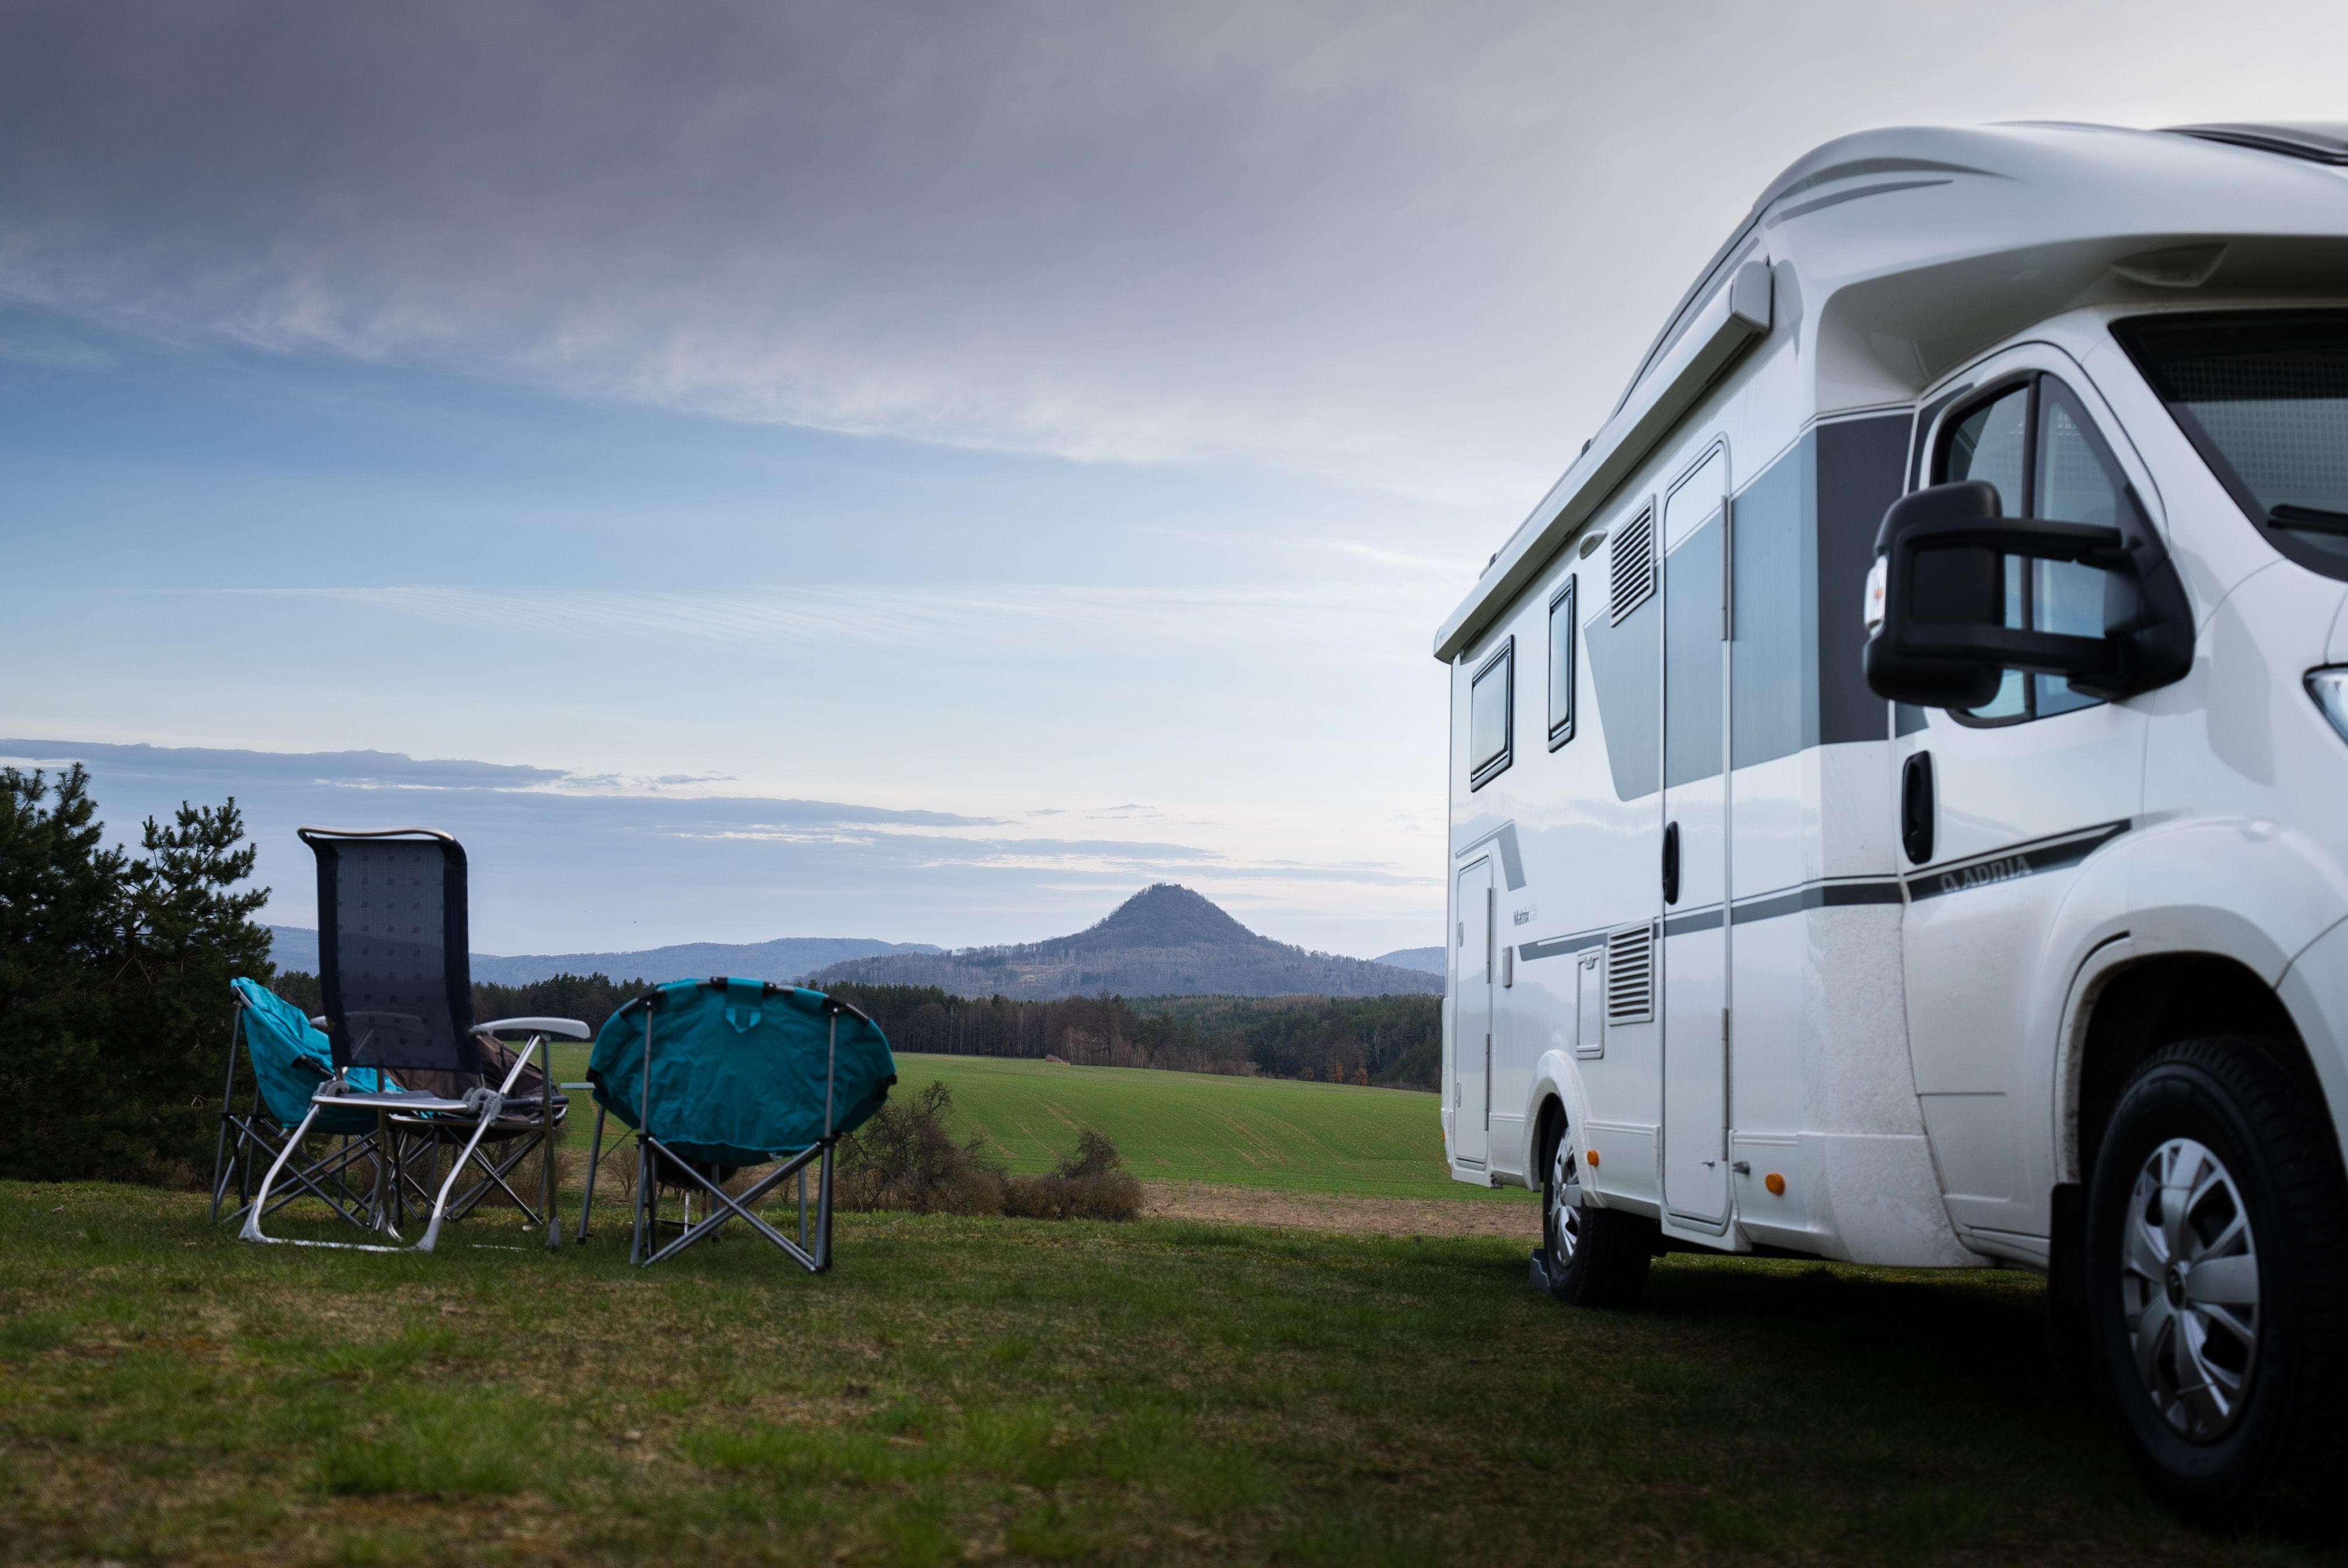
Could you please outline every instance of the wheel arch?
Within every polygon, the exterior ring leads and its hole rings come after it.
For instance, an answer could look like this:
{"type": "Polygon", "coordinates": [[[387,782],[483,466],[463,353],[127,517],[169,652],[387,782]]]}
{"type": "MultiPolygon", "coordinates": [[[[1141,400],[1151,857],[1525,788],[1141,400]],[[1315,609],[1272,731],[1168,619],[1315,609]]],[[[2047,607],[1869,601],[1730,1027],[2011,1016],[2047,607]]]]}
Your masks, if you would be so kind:
{"type": "Polygon", "coordinates": [[[2241,957],[2221,952],[2189,950],[2143,952],[2131,939],[2121,936],[2091,953],[2074,985],[2059,1072],[2056,1180],[2079,1184],[2089,1178],[2103,1132],[2127,1083],[2142,1063],[2167,1046],[2208,1035],[2252,1036],[2273,1040],[2313,1087],[2320,1082],[2299,1025],[2275,987],[2241,957]]]}
{"type": "Polygon", "coordinates": [[[1532,1091],[1525,1124],[1527,1142],[1523,1154],[1526,1186],[1538,1190],[1545,1174],[1540,1161],[1550,1127],[1560,1121],[1570,1133],[1576,1133],[1587,1123],[1587,1099],[1577,1058],[1562,1051],[1553,1050],[1544,1053],[1536,1064],[1532,1091]]]}

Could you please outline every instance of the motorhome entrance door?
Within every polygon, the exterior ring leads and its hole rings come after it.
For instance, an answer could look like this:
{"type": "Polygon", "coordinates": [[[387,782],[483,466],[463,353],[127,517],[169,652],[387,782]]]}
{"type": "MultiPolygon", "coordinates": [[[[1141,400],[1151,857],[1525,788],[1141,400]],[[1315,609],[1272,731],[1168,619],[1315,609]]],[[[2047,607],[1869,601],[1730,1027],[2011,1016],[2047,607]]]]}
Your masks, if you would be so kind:
{"type": "Polygon", "coordinates": [[[1663,902],[1663,1184],[1665,1205],[1676,1217],[1701,1226],[1718,1227],[1727,1217],[1728,925],[1725,916],[1728,805],[1723,765],[1727,730],[1726,449],[1718,446],[1669,493],[1663,512],[1663,839],[1659,867],[1663,902]]]}
{"type": "Polygon", "coordinates": [[[1492,861],[1488,855],[1460,872],[1455,892],[1454,1015],[1452,1123],[1455,1158],[1469,1163],[1483,1164],[1488,1160],[1489,1088],[1494,1015],[1492,992],[1494,941],[1492,861]]]}

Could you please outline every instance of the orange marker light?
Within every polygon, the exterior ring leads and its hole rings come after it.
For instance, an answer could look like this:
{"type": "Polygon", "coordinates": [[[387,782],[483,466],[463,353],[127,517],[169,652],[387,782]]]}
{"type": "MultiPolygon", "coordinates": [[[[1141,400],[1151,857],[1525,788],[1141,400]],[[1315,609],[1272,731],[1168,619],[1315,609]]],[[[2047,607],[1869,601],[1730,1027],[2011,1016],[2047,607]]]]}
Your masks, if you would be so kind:
{"type": "Polygon", "coordinates": [[[1599,1151],[1593,1149],[1586,1151],[1587,1163],[1593,1168],[1601,1163],[1599,1151]]]}
{"type": "Polygon", "coordinates": [[[1782,1196],[1786,1190],[1786,1181],[1782,1174],[1774,1171],[1766,1174],[1764,1180],[1764,1186],[1772,1196],[1782,1196]]]}

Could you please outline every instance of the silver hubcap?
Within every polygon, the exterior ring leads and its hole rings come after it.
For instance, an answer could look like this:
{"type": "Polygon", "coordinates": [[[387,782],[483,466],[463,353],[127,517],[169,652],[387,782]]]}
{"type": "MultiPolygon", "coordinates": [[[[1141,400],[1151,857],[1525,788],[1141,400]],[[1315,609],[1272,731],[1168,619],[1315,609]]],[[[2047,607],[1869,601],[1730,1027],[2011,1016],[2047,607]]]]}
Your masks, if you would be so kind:
{"type": "Polygon", "coordinates": [[[2122,1243],[2123,1309],[2136,1367],[2153,1405],[2174,1429],[2191,1439],[2210,1440],[2223,1434],[2239,1416],[2256,1368],[2259,1330],[2259,1278],[2255,1243],[2240,1191],[2221,1161],[2207,1147],[2189,1138],[2163,1142],[2148,1158],[2135,1184],[2122,1243]]]}
{"type": "Polygon", "coordinates": [[[1549,1184],[1550,1204],[1548,1222],[1554,1264],[1560,1267],[1571,1264],[1579,1246],[1581,1214],[1578,1169],[1569,1142],[1560,1137],[1555,1152],[1549,1184]]]}

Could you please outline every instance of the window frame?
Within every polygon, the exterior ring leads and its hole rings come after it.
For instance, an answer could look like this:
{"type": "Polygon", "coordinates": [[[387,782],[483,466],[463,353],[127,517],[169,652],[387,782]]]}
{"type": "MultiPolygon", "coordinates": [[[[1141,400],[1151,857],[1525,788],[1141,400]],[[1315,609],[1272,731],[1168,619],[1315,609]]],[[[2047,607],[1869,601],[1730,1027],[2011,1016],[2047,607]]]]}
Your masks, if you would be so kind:
{"type": "MultiPolygon", "coordinates": [[[[2041,427],[2045,418],[2045,384],[2052,381],[2071,407],[2083,432],[2096,449],[2099,459],[2125,482],[2125,471],[2088,403],[2059,373],[2042,367],[2033,366],[2004,374],[1941,400],[1925,470],[1930,484],[1947,483],[1947,461],[1957,428],[1968,416],[2022,388],[2026,394],[2023,437],[2022,510],[2016,511],[2012,497],[2001,497],[2003,516],[2022,518],[2036,517],[2039,508],[2041,427]]],[[[1985,717],[1959,708],[1942,708],[1954,722],[1973,728],[2010,727],[2105,705],[2100,701],[2044,714],[2039,710],[2037,676],[2024,672],[2022,710],[2014,714],[1985,717]]],[[[2020,573],[2020,596],[2024,626],[2035,625],[2037,609],[2034,573],[2025,567],[2020,573]]]]}
{"type": "Polygon", "coordinates": [[[1578,631],[1578,573],[1570,573],[1560,589],[1550,598],[1548,605],[1550,649],[1548,666],[1549,693],[1548,725],[1549,751],[1554,752],[1574,738],[1577,709],[1578,655],[1576,645],[1578,631]],[[1556,646],[1561,623],[1564,638],[1563,717],[1560,718],[1559,665],[1556,646]]]}
{"type": "Polygon", "coordinates": [[[1510,634],[1470,677],[1467,718],[1470,790],[1473,794],[1512,765],[1514,746],[1514,636],[1510,634]],[[1503,665],[1504,738],[1499,751],[1479,766],[1473,756],[1477,689],[1494,670],[1503,665]]]}

